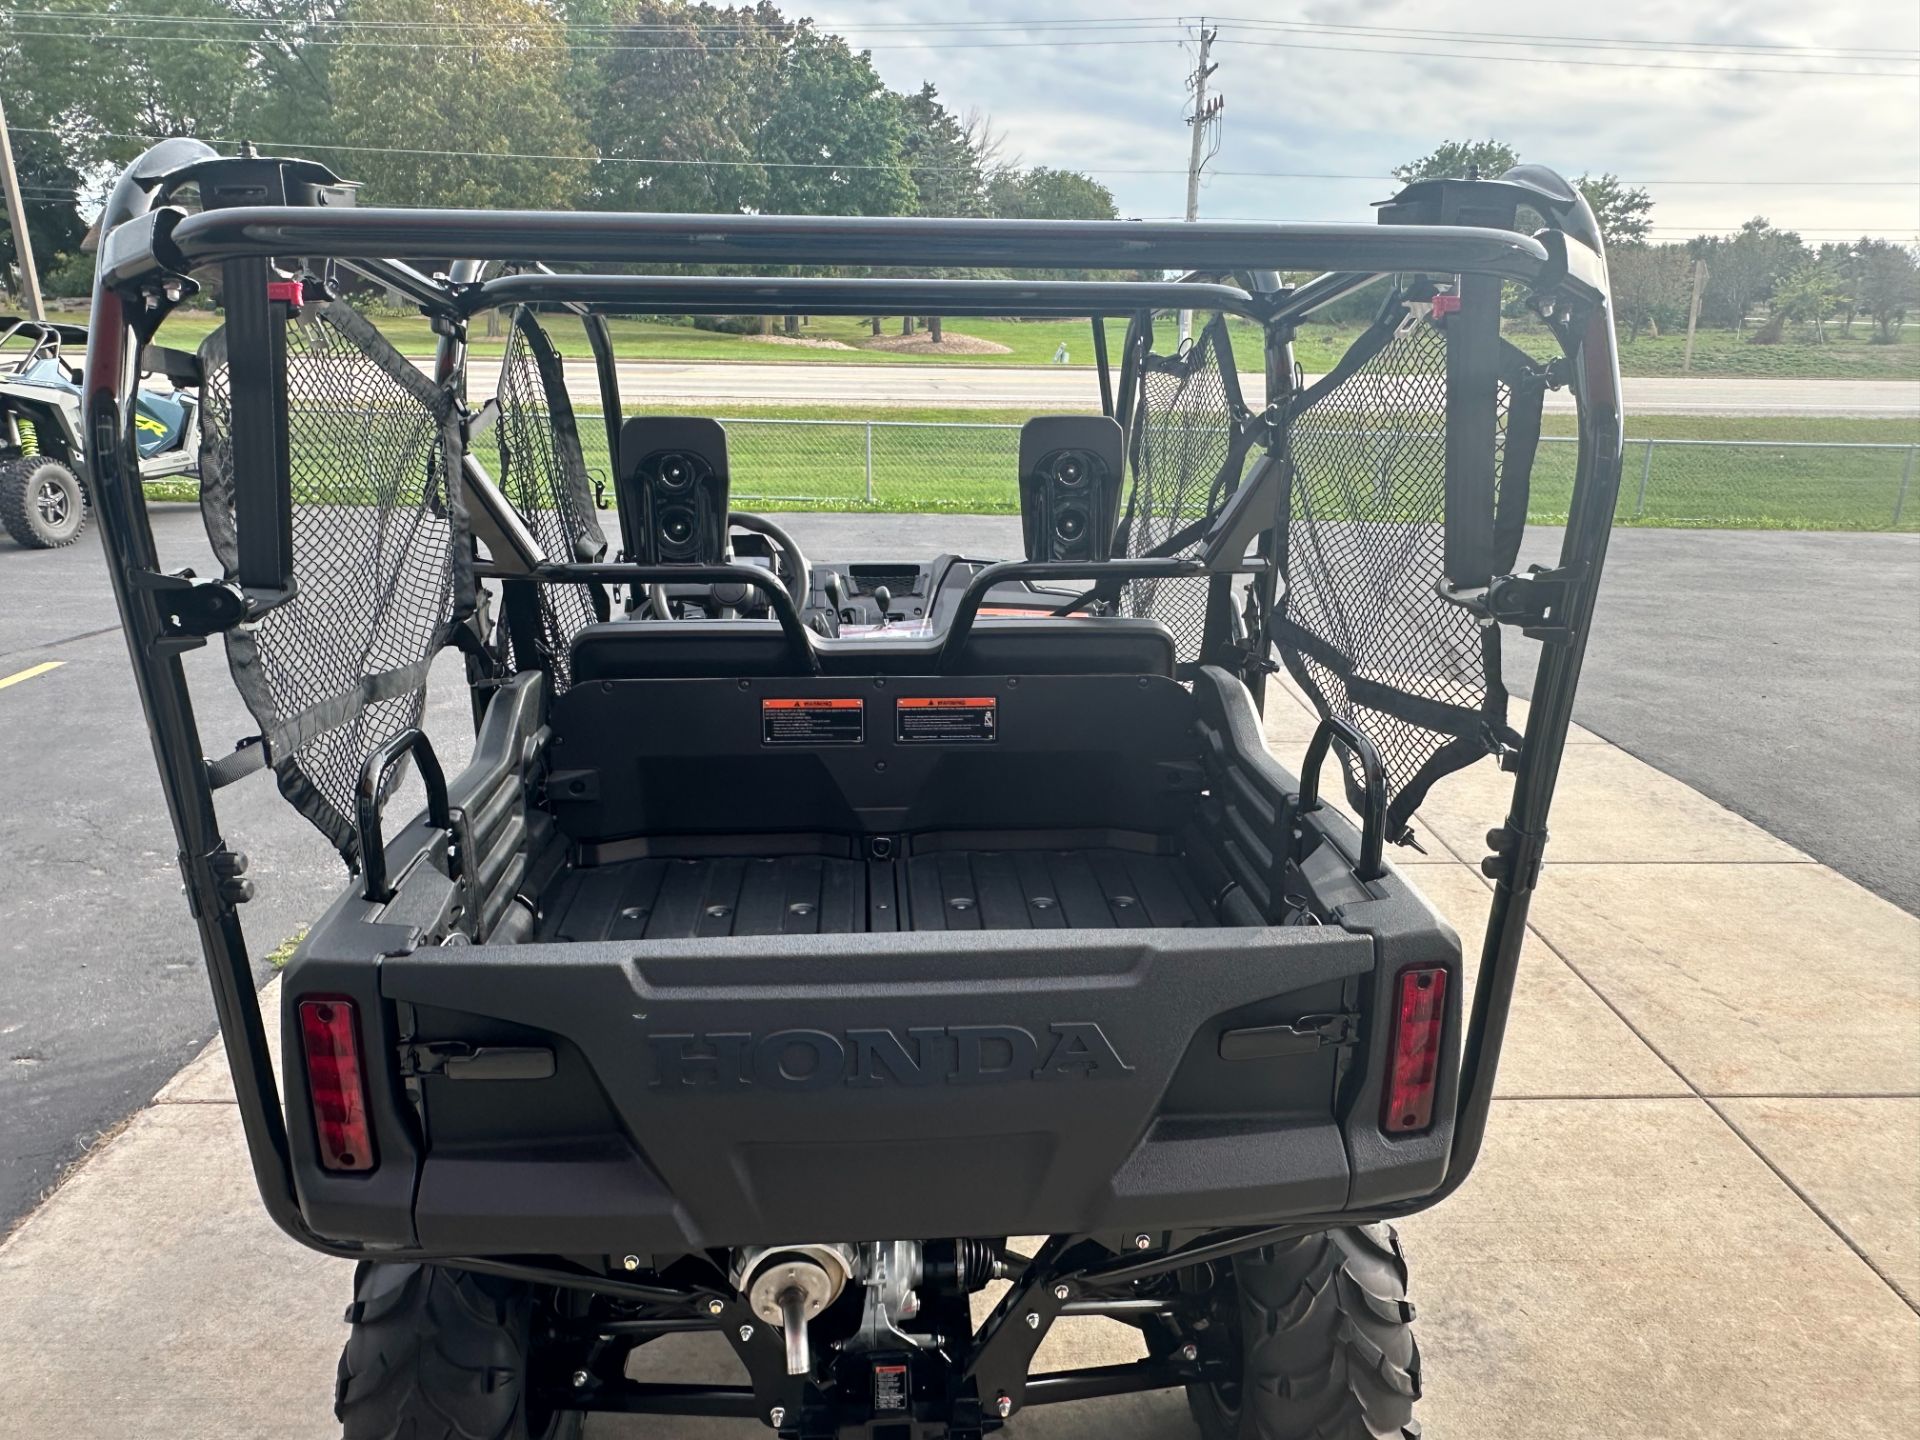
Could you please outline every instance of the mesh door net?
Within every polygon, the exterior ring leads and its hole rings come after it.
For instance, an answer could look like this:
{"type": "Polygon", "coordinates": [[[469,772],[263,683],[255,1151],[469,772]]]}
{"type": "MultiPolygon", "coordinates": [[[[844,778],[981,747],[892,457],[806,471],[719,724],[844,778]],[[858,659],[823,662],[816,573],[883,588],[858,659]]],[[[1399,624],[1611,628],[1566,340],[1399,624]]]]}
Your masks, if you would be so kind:
{"type": "MultiPolygon", "coordinates": [[[[1132,415],[1130,446],[1134,483],[1116,550],[1129,558],[1197,555],[1206,526],[1235,491],[1251,438],[1250,418],[1241,395],[1226,316],[1217,314],[1190,344],[1171,356],[1151,353],[1152,322],[1136,338],[1139,344],[1139,378],[1132,415]]],[[[1132,582],[1122,590],[1121,613],[1161,620],[1174,634],[1179,661],[1198,660],[1204,636],[1210,580],[1204,577],[1132,582]]]]}
{"type": "MultiPolygon", "coordinates": [[[[1405,844],[1413,835],[1407,822],[1437,778],[1487,755],[1509,751],[1520,739],[1508,724],[1498,628],[1442,597],[1446,495],[1447,330],[1421,306],[1396,297],[1330,374],[1303,392],[1289,409],[1282,442],[1288,495],[1282,563],[1285,584],[1272,631],[1284,664],[1322,712],[1345,720],[1373,741],[1387,775],[1387,837],[1405,844]]],[[[1512,570],[1521,540],[1546,375],[1524,353],[1502,340],[1493,514],[1487,516],[1497,574],[1512,570]]],[[[1357,809],[1365,793],[1357,759],[1345,757],[1347,793],[1357,809]]]]}
{"type": "MultiPolygon", "coordinates": [[[[349,305],[335,301],[305,306],[286,328],[286,389],[296,595],[254,624],[227,632],[227,653],[235,684],[257,722],[281,791],[354,864],[358,862],[354,796],[366,760],[378,746],[421,720],[429,665],[475,602],[465,512],[447,476],[458,471],[460,439],[452,402],[349,305]]],[[[213,548],[231,579],[237,568],[229,377],[225,331],[219,329],[203,343],[202,511],[213,548]]]]}
{"type": "MultiPolygon", "coordinates": [[[[497,389],[499,417],[488,437],[497,483],[550,560],[566,563],[598,560],[607,549],[593,502],[591,484],[565,379],[562,356],[530,310],[522,306],[514,311],[497,389]]],[[[539,585],[537,591],[539,660],[550,673],[555,694],[564,691],[570,682],[568,659],[570,642],[586,624],[606,614],[587,585],[539,585]]],[[[514,669],[533,662],[533,657],[515,656],[514,669]]]]}

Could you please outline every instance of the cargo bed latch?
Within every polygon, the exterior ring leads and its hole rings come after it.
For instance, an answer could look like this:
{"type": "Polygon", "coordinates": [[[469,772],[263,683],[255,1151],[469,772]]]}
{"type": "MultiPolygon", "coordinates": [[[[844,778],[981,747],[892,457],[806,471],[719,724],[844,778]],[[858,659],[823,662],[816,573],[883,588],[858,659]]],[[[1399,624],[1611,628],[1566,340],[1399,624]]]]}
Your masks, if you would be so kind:
{"type": "Polygon", "coordinates": [[[1223,1033],[1219,1045],[1219,1058],[1229,1061],[1266,1059],[1313,1053],[1323,1048],[1352,1046],[1358,1042],[1361,1017],[1355,1013],[1307,1015],[1285,1025],[1234,1030],[1223,1033]]]}
{"type": "Polygon", "coordinates": [[[534,1047],[478,1047],[459,1041],[413,1043],[400,1047],[400,1072],[403,1077],[438,1075],[454,1081],[512,1081],[548,1079],[555,1074],[555,1054],[549,1049],[534,1047]]]}

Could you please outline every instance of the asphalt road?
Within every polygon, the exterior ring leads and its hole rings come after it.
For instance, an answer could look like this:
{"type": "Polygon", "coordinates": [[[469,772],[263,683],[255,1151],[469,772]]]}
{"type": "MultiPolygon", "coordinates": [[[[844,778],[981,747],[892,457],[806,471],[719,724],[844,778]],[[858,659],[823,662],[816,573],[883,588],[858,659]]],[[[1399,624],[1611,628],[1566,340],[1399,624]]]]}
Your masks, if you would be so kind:
{"type": "MultiPolygon", "coordinates": [[[[815,362],[727,363],[621,361],[618,366],[625,408],[631,412],[650,403],[839,404],[897,407],[1001,408],[1074,410],[1098,408],[1097,379],[1090,369],[916,364],[868,365],[815,362]]],[[[1645,377],[1623,381],[1628,414],[1920,416],[1920,381],[1645,377]]],[[[580,407],[597,410],[601,400],[592,364],[572,361],[567,367],[569,393],[580,407]]],[[[490,394],[497,383],[498,362],[475,357],[468,368],[472,394],[490,394]]],[[[1243,376],[1248,402],[1259,404],[1265,392],[1259,376],[1243,376]]],[[[1547,402],[1549,410],[1572,410],[1566,394],[1552,394],[1547,402]]]]}
{"type": "MultiPolygon", "coordinates": [[[[0,1229],[24,1212],[90,1142],[144,1102],[214,1031],[211,1004],[195,935],[180,897],[174,849],[95,535],[68,552],[24,552],[0,541],[0,681],[47,662],[57,667],[0,689],[0,874],[0,960],[0,1229]]],[[[1577,715],[1586,725],[1912,911],[1920,914],[1920,536],[1633,530],[1616,534],[1577,715]]],[[[227,840],[250,854],[259,894],[243,915],[256,958],[312,918],[345,884],[345,868],[259,774],[219,796],[227,840]]],[[[884,558],[949,550],[992,555],[1018,551],[1016,517],[799,515],[786,520],[811,555],[824,559],[884,558]]],[[[215,646],[187,656],[209,754],[252,732],[215,646]]],[[[447,766],[464,763],[471,731],[457,665],[450,658],[434,674],[428,724],[447,766]]],[[[155,506],[154,527],[165,565],[210,566],[197,514],[188,506],[155,506]]],[[[1525,559],[1551,561],[1559,532],[1530,531],[1525,559]]],[[[1530,658],[1519,652],[1509,670],[1524,694],[1530,658]]],[[[1783,928],[1820,919],[1783,915],[1783,928]]]]}
{"type": "MultiPolygon", "coordinates": [[[[145,1102],[214,1032],[212,1005],[197,938],[181,896],[175,848],[96,533],[67,551],[27,552],[0,536],[0,681],[46,662],[59,667],[0,689],[0,949],[0,1234],[93,1139],[145,1102]]],[[[265,956],[339,892],[347,872],[330,846],[280,799],[270,778],[259,773],[219,796],[227,839],[250,856],[259,891],[242,916],[262,980],[265,956]]],[[[207,754],[218,754],[254,730],[229,681],[217,644],[186,655],[207,754]]],[[[460,668],[452,654],[435,672],[433,728],[448,765],[462,764],[470,748],[471,728],[460,668]]],[[[163,566],[216,572],[195,508],[156,505],[153,526],[163,566]]]]}

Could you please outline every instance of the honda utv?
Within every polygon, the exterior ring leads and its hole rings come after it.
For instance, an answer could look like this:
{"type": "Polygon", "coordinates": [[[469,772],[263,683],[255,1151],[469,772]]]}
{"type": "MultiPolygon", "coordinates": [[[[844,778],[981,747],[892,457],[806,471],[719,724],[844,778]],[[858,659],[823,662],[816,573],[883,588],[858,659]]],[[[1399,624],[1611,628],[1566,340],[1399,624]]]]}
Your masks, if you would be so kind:
{"type": "Polygon", "coordinates": [[[1409,185],[1364,225],[1174,224],[368,209],[325,167],[167,141],[124,173],[104,217],[85,400],[102,530],[263,1200],[290,1236],[358,1265],[335,1404],[347,1437],[561,1436],[595,1413],[753,1420],[786,1440],[980,1440],[1036,1405],[1178,1388],[1210,1440],[1412,1436],[1421,1378],[1405,1262],[1390,1224],[1456,1190],[1478,1156],[1619,478],[1620,392],[1601,241],[1587,204],[1551,171],[1409,185]],[[718,420],[666,414],[613,361],[608,314],[1009,315],[1087,318],[1097,359],[1087,412],[1031,419],[1004,480],[1022,515],[1023,555],[802,553],[803,520],[734,509],[732,493],[782,494],[780,475],[742,476],[718,420]],[[209,271],[223,283],[225,325],[191,356],[204,396],[203,513],[222,574],[160,571],[137,477],[133,358],[209,271]],[[260,877],[216,819],[217,792],[262,772],[339,849],[353,877],[285,967],[275,1076],[240,916],[260,877]],[[1385,856],[1436,779],[1478,760],[1513,773],[1511,807],[1487,819],[1492,913],[1471,997],[1457,937],[1385,856]],[[1577,405],[1579,460],[1557,564],[1518,568],[1544,393],[1554,388],[1577,405]],[[258,731],[206,743],[180,654],[217,636],[258,731]],[[1058,1322],[1104,1316],[1137,1330],[1137,1362],[1034,1374],[1034,1356],[1058,1322]],[[364,280],[415,303],[441,338],[430,368],[405,360],[339,293],[364,280]],[[1364,291],[1376,317],[1327,376],[1302,376],[1291,341],[1316,310],[1364,291]],[[427,671],[446,649],[472,691],[470,760],[422,728],[427,671]],[[688,1331],[733,1349],[736,1384],[669,1382],[635,1352],[688,1331]],[[1321,716],[1303,755],[1269,754],[1260,714],[1281,667],[1321,716]],[[1523,732],[1509,725],[1502,642],[1516,629],[1542,643],[1523,732]],[[469,384],[466,334],[490,310],[509,323],[497,386],[469,384]],[[1559,345],[1537,361],[1501,334],[1519,312],[1559,345]],[[956,269],[1093,275],[1087,280],[914,278],[956,269]],[[598,512],[586,457],[605,446],[613,510],[598,512]],[[1243,376],[1230,339],[1251,325],[1264,373],[1243,376]]]}
{"type": "MultiPolygon", "coordinates": [[[[0,315],[0,526],[20,545],[41,550],[72,545],[85,528],[89,512],[81,408],[81,378],[88,333],[80,326],[0,315]]],[[[197,399],[185,386],[197,372],[197,365],[168,377],[175,383],[167,389],[141,388],[137,393],[133,435],[144,480],[191,474],[198,465],[197,399]]],[[[166,369],[163,354],[143,355],[142,370],[166,369]]]]}

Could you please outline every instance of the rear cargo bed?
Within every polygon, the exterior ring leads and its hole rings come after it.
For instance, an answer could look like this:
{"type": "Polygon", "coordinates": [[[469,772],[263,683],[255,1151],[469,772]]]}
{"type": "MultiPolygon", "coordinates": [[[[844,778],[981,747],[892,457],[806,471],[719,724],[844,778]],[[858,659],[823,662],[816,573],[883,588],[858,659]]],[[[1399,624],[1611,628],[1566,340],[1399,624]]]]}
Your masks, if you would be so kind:
{"type": "Polygon", "coordinates": [[[860,860],[815,854],[756,857],[641,858],[570,871],[558,883],[546,904],[537,939],[557,941],[648,940],[868,932],[1212,926],[1219,923],[1181,855],[1140,849],[1099,848],[943,849],[898,858],[860,860]]]}

